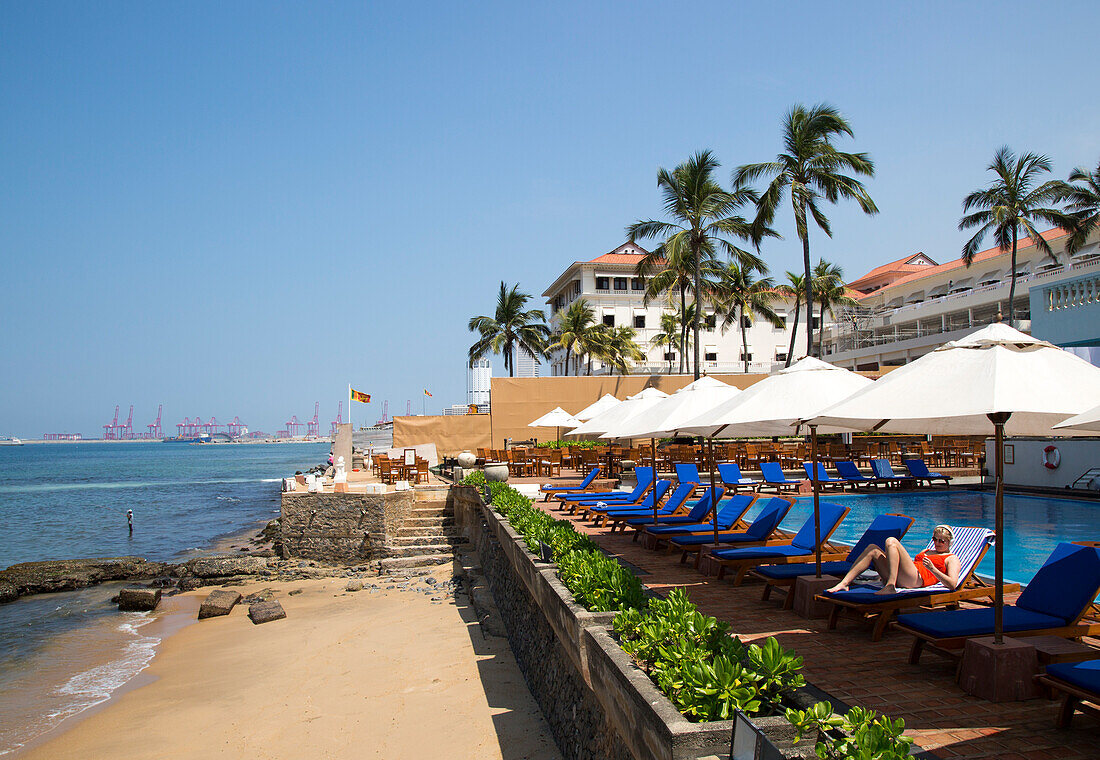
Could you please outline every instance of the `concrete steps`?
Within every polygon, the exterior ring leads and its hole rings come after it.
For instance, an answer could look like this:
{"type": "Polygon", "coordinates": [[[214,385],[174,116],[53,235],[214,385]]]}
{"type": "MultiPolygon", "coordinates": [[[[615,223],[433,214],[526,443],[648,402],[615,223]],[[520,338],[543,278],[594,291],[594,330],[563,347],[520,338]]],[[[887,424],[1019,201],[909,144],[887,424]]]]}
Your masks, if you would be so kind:
{"type": "Polygon", "coordinates": [[[413,568],[420,568],[443,564],[453,561],[454,554],[450,551],[443,553],[434,553],[411,556],[392,557],[379,560],[379,574],[387,574],[406,571],[413,568]]]}
{"type": "Polygon", "coordinates": [[[404,527],[397,529],[397,537],[402,538],[426,535],[453,536],[461,535],[458,527],[453,525],[433,526],[404,527]]]}
{"type": "Polygon", "coordinates": [[[453,516],[433,516],[429,517],[410,517],[405,520],[403,527],[417,529],[453,526],[455,521],[453,516]]]}
{"type": "Polygon", "coordinates": [[[402,547],[428,544],[454,546],[468,543],[468,539],[463,536],[459,535],[453,533],[449,535],[436,533],[420,534],[391,538],[388,545],[392,547],[402,547]]]}
{"type": "Polygon", "coordinates": [[[438,544],[420,543],[403,546],[387,546],[386,549],[391,558],[404,558],[419,557],[441,555],[453,551],[453,545],[445,543],[438,544]]]}

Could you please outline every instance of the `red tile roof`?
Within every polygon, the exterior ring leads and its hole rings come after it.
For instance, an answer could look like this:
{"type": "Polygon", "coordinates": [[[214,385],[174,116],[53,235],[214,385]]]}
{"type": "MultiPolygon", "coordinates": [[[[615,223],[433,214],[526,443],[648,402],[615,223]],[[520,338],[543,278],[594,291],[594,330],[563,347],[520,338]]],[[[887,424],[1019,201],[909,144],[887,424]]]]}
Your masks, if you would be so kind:
{"type": "MultiPolygon", "coordinates": [[[[967,267],[960,257],[959,259],[934,266],[920,266],[916,272],[903,276],[886,287],[891,288],[937,274],[967,267]]],[[[974,254],[973,263],[987,260],[1006,253],[996,246],[974,254]]],[[[1041,237],[1047,241],[1066,235],[1065,231],[1059,228],[1055,228],[1041,233],[1041,237]]],[[[1033,245],[1030,237],[1020,238],[1017,244],[1018,250],[1022,250],[1033,245]]],[[[855,296],[858,300],[874,295],[881,295],[884,288],[868,294],[860,294],[855,296]]]]}
{"type": "Polygon", "coordinates": [[[644,254],[618,253],[606,253],[591,260],[587,263],[620,264],[636,264],[643,258],[644,254]]]}
{"type": "Polygon", "coordinates": [[[937,265],[933,261],[933,265],[921,264],[911,264],[905,263],[916,257],[923,256],[931,261],[933,260],[921,251],[914,254],[910,254],[895,261],[881,265],[871,270],[861,277],[849,283],[849,287],[858,290],[860,285],[865,282],[874,280],[888,274],[899,274],[903,275],[927,270],[937,265]]]}

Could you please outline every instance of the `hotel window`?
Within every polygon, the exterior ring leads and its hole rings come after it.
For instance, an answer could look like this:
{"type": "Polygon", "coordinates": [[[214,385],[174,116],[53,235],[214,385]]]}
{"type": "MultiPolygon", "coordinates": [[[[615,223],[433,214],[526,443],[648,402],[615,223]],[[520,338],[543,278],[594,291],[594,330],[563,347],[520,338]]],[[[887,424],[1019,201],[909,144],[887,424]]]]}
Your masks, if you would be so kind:
{"type": "Polygon", "coordinates": [[[773,329],[778,330],[785,330],[787,326],[787,315],[784,313],[777,313],[777,317],[779,318],[779,323],[777,326],[773,326],[773,329]]]}
{"type": "Polygon", "coordinates": [[[704,361],[713,362],[717,362],[718,358],[718,355],[715,347],[711,346],[707,346],[705,350],[704,361]]]}
{"type": "Polygon", "coordinates": [[[606,277],[596,277],[596,290],[610,290],[610,278],[606,277]]]}
{"type": "Polygon", "coordinates": [[[746,355],[743,351],[740,356],[740,361],[747,361],[751,362],[753,360],[753,356],[751,352],[746,355]]]}
{"type": "Polygon", "coordinates": [[[813,329],[816,330],[820,329],[821,321],[820,316],[816,315],[813,318],[813,329]]]}
{"type": "Polygon", "coordinates": [[[666,352],[664,355],[664,361],[675,361],[677,357],[674,352],[666,352]]]}
{"type": "Polygon", "coordinates": [[[611,327],[615,326],[615,318],[613,314],[605,314],[603,317],[603,325],[611,327]]]}
{"type": "Polygon", "coordinates": [[[775,353],[775,361],[780,362],[786,362],[787,358],[787,352],[778,350],[775,353]]]}
{"type": "Polygon", "coordinates": [[[631,289],[635,291],[641,291],[645,290],[645,279],[640,277],[636,277],[631,279],[631,289]]]}
{"type": "Polygon", "coordinates": [[[579,295],[581,292],[581,282],[578,280],[573,283],[574,286],[573,291],[573,295],[579,295]]]}
{"type": "Polygon", "coordinates": [[[614,280],[614,290],[627,290],[627,277],[615,277],[614,280]]]}
{"type": "Polygon", "coordinates": [[[710,330],[714,330],[716,327],[716,314],[710,314],[704,316],[704,329],[710,330]]]}
{"type": "Polygon", "coordinates": [[[640,329],[644,329],[646,325],[645,322],[645,315],[635,315],[633,320],[634,328],[640,329]]]}
{"type": "Polygon", "coordinates": [[[751,318],[747,315],[742,315],[741,319],[741,323],[742,327],[746,328],[751,328],[753,324],[751,318]]]}

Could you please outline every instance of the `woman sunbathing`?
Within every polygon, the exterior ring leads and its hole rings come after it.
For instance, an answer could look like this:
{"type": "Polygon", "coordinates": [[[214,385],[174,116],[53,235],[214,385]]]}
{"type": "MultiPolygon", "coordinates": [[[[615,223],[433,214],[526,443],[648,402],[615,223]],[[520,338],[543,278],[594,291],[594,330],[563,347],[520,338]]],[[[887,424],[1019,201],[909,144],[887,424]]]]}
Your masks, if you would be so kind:
{"type": "Polygon", "coordinates": [[[891,537],[886,540],[883,548],[873,545],[869,546],[852,565],[850,569],[838,584],[828,589],[829,593],[848,590],[853,580],[873,564],[884,585],[876,594],[894,594],[898,588],[905,589],[919,588],[941,583],[953,590],[958,583],[960,564],[958,558],[949,550],[953,535],[948,525],[938,525],[933,530],[934,549],[920,552],[915,559],[911,558],[898,539],[891,537]]]}

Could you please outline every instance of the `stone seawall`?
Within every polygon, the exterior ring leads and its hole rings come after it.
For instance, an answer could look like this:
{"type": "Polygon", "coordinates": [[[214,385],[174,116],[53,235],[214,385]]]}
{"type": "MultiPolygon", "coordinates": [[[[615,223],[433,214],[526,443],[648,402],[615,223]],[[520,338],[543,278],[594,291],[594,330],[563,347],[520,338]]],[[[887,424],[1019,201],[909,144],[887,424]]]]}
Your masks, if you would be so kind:
{"type": "Polygon", "coordinates": [[[282,493],[280,529],[284,557],[297,557],[316,560],[350,563],[380,559],[389,556],[387,548],[411,515],[417,499],[412,490],[382,494],[334,493],[282,493]]]}
{"type": "Polygon", "coordinates": [[[478,555],[493,598],[502,615],[513,652],[563,754],[569,758],[598,757],[645,760],[683,760],[729,754],[732,721],[696,724],[683,717],[616,643],[609,630],[614,613],[591,613],[578,606],[558,578],[554,565],[544,562],[528,551],[521,538],[500,515],[484,505],[475,488],[455,486],[449,498],[458,525],[478,555]]]}

